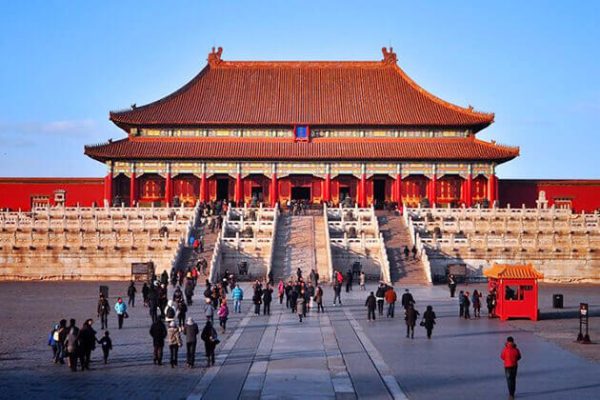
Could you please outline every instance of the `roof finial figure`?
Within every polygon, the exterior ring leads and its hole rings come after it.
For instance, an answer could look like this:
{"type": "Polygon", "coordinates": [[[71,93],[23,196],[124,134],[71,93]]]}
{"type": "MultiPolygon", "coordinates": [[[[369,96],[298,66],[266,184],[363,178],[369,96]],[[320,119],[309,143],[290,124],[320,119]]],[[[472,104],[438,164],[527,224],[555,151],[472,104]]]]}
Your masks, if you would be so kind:
{"type": "Polygon", "coordinates": [[[208,57],[208,61],[209,65],[213,66],[218,64],[222,61],[221,56],[223,51],[222,47],[218,47],[216,51],[214,46],[212,49],[211,53],[209,53],[208,57]]]}
{"type": "Polygon", "coordinates": [[[397,56],[395,52],[393,51],[393,47],[389,46],[389,50],[385,47],[382,48],[383,58],[383,62],[387,64],[396,64],[397,62],[397,56]]]}

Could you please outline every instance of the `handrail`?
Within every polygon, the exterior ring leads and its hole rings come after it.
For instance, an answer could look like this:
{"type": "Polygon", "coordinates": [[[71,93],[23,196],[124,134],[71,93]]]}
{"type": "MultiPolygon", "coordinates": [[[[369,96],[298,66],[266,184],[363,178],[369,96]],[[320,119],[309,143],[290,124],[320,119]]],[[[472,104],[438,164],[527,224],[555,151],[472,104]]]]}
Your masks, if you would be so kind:
{"type": "Polygon", "coordinates": [[[273,222],[273,229],[271,239],[271,245],[269,257],[267,265],[267,275],[266,279],[268,281],[272,271],[274,253],[275,249],[276,234],[280,212],[278,202],[275,206],[275,216],[273,222]]]}
{"type": "Polygon", "coordinates": [[[326,203],[323,204],[324,210],[324,217],[325,239],[327,250],[327,262],[329,278],[332,283],[335,279],[333,276],[334,269],[333,268],[333,259],[331,247],[331,241],[329,229],[328,212],[328,208],[326,203]]]}

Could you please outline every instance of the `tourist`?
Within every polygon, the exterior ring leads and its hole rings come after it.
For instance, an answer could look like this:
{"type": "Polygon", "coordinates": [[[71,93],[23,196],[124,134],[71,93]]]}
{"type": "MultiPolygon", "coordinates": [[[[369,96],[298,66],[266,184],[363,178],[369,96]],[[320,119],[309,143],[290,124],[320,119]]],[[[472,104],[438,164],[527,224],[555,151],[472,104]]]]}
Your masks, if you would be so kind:
{"type": "Polygon", "coordinates": [[[389,286],[386,291],[384,297],[387,304],[388,304],[387,315],[388,318],[394,318],[395,304],[397,300],[397,295],[395,291],[392,286],[389,286]]]}
{"type": "Polygon", "coordinates": [[[167,324],[175,320],[176,316],[176,306],[173,301],[174,300],[168,300],[167,306],[166,306],[164,310],[165,320],[167,324]]]}
{"type": "Polygon", "coordinates": [[[177,286],[174,291],[173,294],[172,300],[176,303],[177,303],[182,300],[183,300],[183,293],[180,286],[177,286]]]}
{"type": "Polygon", "coordinates": [[[297,312],[297,303],[299,295],[299,293],[297,289],[293,287],[292,288],[290,292],[290,304],[292,314],[297,312]]]}
{"type": "Polygon", "coordinates": [[[166,307],[168,303],[168,299],[167,288],[166,284],[162,283],[161,283],[157,291],[157,302],[159,310],[161,314],[161,318],[163,319],[165,318],[165,314],[164,314],[166,307]]]}
{"type": "Polygon", "coordinates": [[[255,287],[253,297],[253,303],[255,307],[254,310],[254,314],[256,315],[260,315],[260,307],[262,303],[262,291],[259,287],[255,287]]]}
{"type": "Polygon", "coordinates": [[[496,304],[496,293],[494,288],[487,296],[486,299],[486,303],[488,311],[488,318],[493,318],[494,316],[496,304]]]}
{"type": "Polygon", "coordinates": [[[108,327],[108,315],[110,311],[110,306],[108,301],[101,292],[99,299],[97,309],[97,315],[101,322],[101,329],[107,329],[108,327]]]}
{"type": "Polygon", "coordinates": [[[161,273],[160,283],[166,287],[169,281],[169,275],[166,270],[163,270],[162,275],[161,273]]]}
{"type": "Polygon", "coordinates": [[[225,297],[222,301],[217,313],[219,318],[219,324],[222,329],[222,333],[225,333],[226,329],[226,324],[228,319],[229,311],[226,298],[225,297]]]}
{"type": "Polygon", "coordinates": [[[458,299],[459,303],[459,318],[465,317],[464,316],[464,303],[465,305],[464,297],[464,293],[461,289],[461,291],[459,291],[458,299]]]}
{"type": "Polygon", "coordinates": [[[349,291],[352,291],[353,277],[352,271],[349,268],[346,274],[346,293],[349,293],[349,291]]]}
{"type": "Polygon", "coordinates": [[[112,341],[109,334],[109,330],[105,331],[104,335],[98,342],[101,346],[103,354],[104,365],[108,363],[109,352],[112,350],[112,341]]]}
{"type": "Polygon", "coordinates": [[[91,352],[95,349],[95,345],[97,341],[96,336],[96,331],[92,328],[93,320],[89,319],[84,322],[84,323],[79,333],[78,338],[80,350],[79,355],[82,371],[91,369],[89,367],[91,357],[91,352]]]}
{"type": "Polygon", "coordinates": [[[128,300],[128,305],[132,306],[130,307],[135,307],[135,296],[137,292],[134,281],[131,281],[129,286],[127,290],[128,300]]]}
{"type": "Polygon", "coordinates": [[[406,334],[406,338],[414,339],[414,328],[419,315],[420,315],[418,311],[413,307],[415,306],[411,303],[409,303],[405,310],[406,334]]]}
{"type": "Polygon", "coordinates": [[[128,318],[127,311],[127,306],[123,301],[122,297],[118,297],[117,301],[115,304],[114,308],[116,312],[118,319],[118,329],[122,329],[123,323],[124,318],[128,318]]]}
{"type": "Polygon", "coordinates": [[[57,344],[57,351],[56,356],[54,362],[57,363],[64,364],[65,351],[65,347],[64,343],[65,343],[68,332],[67,326],[66,325],[67,321],[65,319],[61,319],[59,323],[57,344]]]}
{"type": "Polygon", "coordinates": [[[322,312],[324,312],[323,301],[323,291],[320,285],[319,284],[316,288],[315,292],[314,301],[316,302],[317,306],[317,313],[322,312]]]}
{"type": "Polygon", "coordinates": [[[207,361],[207,367],[215,364],[215,348],[219,341],[216,330],[214,329],[210,320],[207,321],[205,325],[201,334],[201,340],[203,340],[205,345],[205,353],[207,361]]]}
{"type": "Polygon", "coordinates": [[[145,281],[142,288],[143,302],[144,307],[148,307],[148,300],[150,289],[147,283],[145,281]]]}
{"type": "Polygon", "coordinates": [[[303,322],[303,318],[305,315],[304,307],[305,305],[305,298],[304,296],[305,294],[303,289],[298,296],[295,305],[297,314],[299,318],[299,322],[301,323],[303,322]]]}
{"type": "Polygon", "coordinates": [[[302,278],[302,271],[300,267],[298,267],[296,273],[298,281],[299,280],[302,278]]]}
{"type": "Polygon", "coordinates": [[[366,300],[365,305],[367,307],[368,313],[368,320],[371,321],[371,320],[375,321],[375,310],[377,305],[377,301],[373,291],[371,291],[369,296],[368,296],[366,300]]]}
{"type": "Polygon", "coordinates": [[[408,246],[405,245],[404,248],[403,252],[406,260],[408,260],[410,254],[410,250],[409,250],[408,246]]]}
{"type": "Polygon", "coordinates": [[[186,366],[190,368],[194,368],[195,361],[195,357],[197,342],[197,336],[199,332],[199,327],[190,316],[186,322],[184,326],[184,333],[186,337],[186,366]]]}
{"type": "Polygon", "coordinates": [[[52,352],[52,360],[56,362],[58,349],[59,333],[60,325],[58,324],[54,324],[48,336],[48,344],[51,348],[52,352]]]}
{"type": "Polygon", "coordinates": [[[423,315],[423,319],[422,323],[426,330],[428,339],[431,339],[432,332],[435,324],[436,315],[431,305],[428,305],[423,315]]]}
{"type": "Polygon", "coordinates": [[[410,304],[414,306],[415,302],[416,303],[412,295],[409,291],[409,289],[405,289],[405,293],[402,295],[401,302],[402,305],[406,310],[410,304]]]}
{"type": "Polygon", "coordinates": [[[213,322],[214,318],[214,313],[215,309],[212,302],[210,298],[206,298],[205,301],[204,315],[206,319],[211,321],[211,323],[213,322]]]}
{"type": "Polygon", "coordinates": [[[262,296],[263,304],[263,315],[270,315],[270,305],[272,301],[272,297],[273,289],[272,290],[269,284],[268,283],[266,287],[263,291],[263,298],[262,296]]]}
{"type": "Polygon", "coordinates": [[[336,281],[333,287],[334,291],[333,306],[337,305],[336,304],[336,298],[341,306],[342,305],[341,298],[341,289],[342,287],[341,282],[337,281],[336,281]]]}
{"type": "Polygon", "coordinates": [[[365,288],[366,280],[366,276],[363,270],[359,274],[359,282],[360,290],[362,291],[366,291],[366,286],[365,288]]]}
{"type": "Polygon", "coordinates": [[[243,291],[239,285],[240,284],[236,285],[232,292],[232,297],[234,301],[234,312],[237,313],[241,313],[241,303],[243,299],[243,291]]]}
{"type": "Polygon", "coordinates": [[[411,251],[413,256],[413,260],[416,260],[417,258],[417,250],[416,245],[413,245],[413,246],[411,251]]]}
{"type": "Polygon", "coordinates": [[[165,339],[167,335],[167,331],[164,324],[160,319],[156,318],[153,322],[149,331],[150,334],[153,339],[153,363],[158,365],[162,365],[163,350],[164,346],[165,339]]]}
{"type": "Polygon", "coordinates": [[[186,317],[188,308],[186,304],[183,300],[180,300],[176,305],[177,311],[176,309],[176,314],[179,326],[184,326],[185,320],[186,322],[186,317]]]}
{"type": "Polygon", "coordinates": [[[306,318],[309,307],[310,299],[310,295],[309,288],[305,287],[303,292],[301,292],[301,293],[304,298],[304,303],[302,304],[302,308],[303,316],[306,318]]]}
{"type": "Polygon", "coordinates": [[[384,301],[385,300],[386,286],[384,283],[380,283],[375,294],[378,311],[380,317],[384,316],[383,315],[384,301]]]}
{"type": "Polygon", "coordinates": [[[173,369],[178,363],[178,351],[182,344],[181,336],[180,334],[181,330],[177,325],[175,321],[171,321],[168,328],[167,333],[169,347],[170,353],[170,364],[173,369]]]}
{"type": "Polygon", "coordinates": [[[475,289],[472,296],[472,301],[474,316],[474,318],[478,319],[480,318],[481,300],[482,295],[479,291],[475,289]]]}
{"type": "Polygon", "coordinates": [[[292,293],[294,290],[294,288],[291,277],[286,284],[285,288],[286,304],[286,308],[291,308],[291,299],[292,293]]]}
{"type": "Polygon", "coordinates": [[[158,294],[156,288],[153,286],[151,286],[149,291],[148,298],[148,302],[149,312],[151,319],[153,323],[158,319],[158,294]]]}
{"type": "Polygon", "coordinates": [[[509,399],[514,399],[516,388],[516,381],[518,365],[518,362],[521,358],[521,354],[514,341],[513,336],[507,337],[505,346],[501,354],[501,358],[504,363],[505,374],[509,393],[509,399]]]}
{"type": "Polygon", "coordinates": [[[468,291],[466,292],[464,292],[463,299],[464,315],[464,319],[470,319],[470,308],[471,302],[469,296],[470,295],[468,291]]]}
{"type": "Polygon", "coordinates": [[[285,286],[283,280],[280,279],[278,285],[278,295],[280,306],[283,302],[283,298],[285,293],[285,286]]]}
{"type": "Polygon", "coordinates": [[[65,338],[64,346],[68,357],[68,362],[69,366],[72,371],[77,371],[77,361],[79,353],[79,343],[78,339],[79,333],[79,328],[76,327],[76,323],[75,319],[71,319],[70,324],[68,328],[68,333],[65,338]]]}
{"type": "Polygon", "coordinates": [[[450,297],[453,298],[455,297],[455,292],[457,285],[455,277],[452,273],[448,277],[448,285],[450,292],[450,297]]]}

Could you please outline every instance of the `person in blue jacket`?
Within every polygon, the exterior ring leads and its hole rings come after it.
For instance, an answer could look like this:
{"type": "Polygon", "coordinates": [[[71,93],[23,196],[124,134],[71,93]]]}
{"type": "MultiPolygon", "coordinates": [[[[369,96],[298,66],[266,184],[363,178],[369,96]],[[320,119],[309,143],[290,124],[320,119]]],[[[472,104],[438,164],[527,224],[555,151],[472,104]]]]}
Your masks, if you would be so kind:
{"type": "Polygon", "coordinates": [[[114,306],[118,319],[118,329],[122,329],[123,323],[123,321],[127,314],[127,306],[123,301],[123,300],[120,296],[114,306]]]}

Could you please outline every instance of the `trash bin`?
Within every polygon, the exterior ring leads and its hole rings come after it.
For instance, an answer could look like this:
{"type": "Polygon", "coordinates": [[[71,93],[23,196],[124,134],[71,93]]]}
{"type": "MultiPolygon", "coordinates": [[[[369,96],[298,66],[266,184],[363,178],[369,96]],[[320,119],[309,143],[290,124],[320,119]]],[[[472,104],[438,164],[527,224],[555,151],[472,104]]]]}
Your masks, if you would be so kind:
{"type": "Polygon", "coordinates": [[[564,298],[562,294],[554,294],[553,297],[553,308],[558,308],[562,309],[563,307],[564,302],[564,298]]]}

